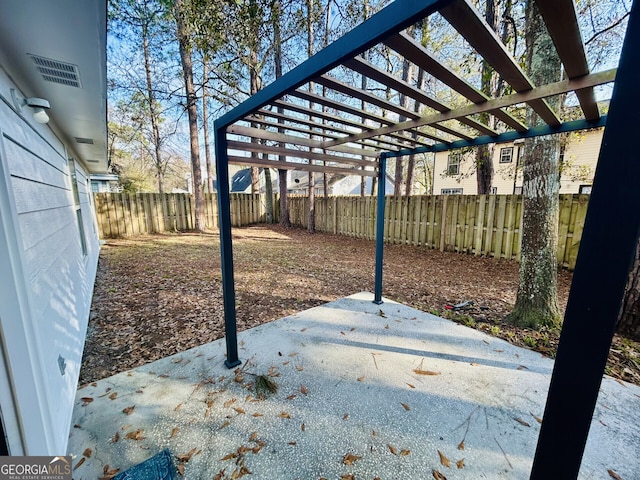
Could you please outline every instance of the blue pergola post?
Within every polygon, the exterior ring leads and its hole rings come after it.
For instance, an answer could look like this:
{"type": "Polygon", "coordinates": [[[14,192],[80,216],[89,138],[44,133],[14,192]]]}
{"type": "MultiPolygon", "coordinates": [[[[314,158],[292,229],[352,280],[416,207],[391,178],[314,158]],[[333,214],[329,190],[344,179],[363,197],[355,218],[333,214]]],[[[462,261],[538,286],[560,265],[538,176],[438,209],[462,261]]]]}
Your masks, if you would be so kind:
{"type": "Polygon", "coordinates": [[[223,297],[225,328],[225,337],[227,353],[225,364],[228,368],[233,368],[241,363],[238,357],[236,311],[232,243],[232,235],[228,162],[226,128],[214,124],[214,131],[216,163],[218,210],[219,214],[220,247],[222,278],[223,297]]]}
{"type": "Polygon", "coordinates": [[[640,119],[640,97],[637,90],[637,80],[640,75],[640,1],[634,0],[629,19],[595,176],[573,279],[530,479],[535,480],[558,479],[576,479],[578,475],[599,391],[636,247],[640,230],[640,195],[638,191],[638,180],[640,176],[640,154],[632,145],[640,119]]]}
{"type": "Polygon", "coordinates": [[[386,184],[386,164],[387,154],[383,152],[379,156],[378,186],[376,220],[376,248],[375,281],[375,290],[373,303],[378,304],[382,304],[382,285],[383,263],[384,237],[385,196],[386,184]]]}

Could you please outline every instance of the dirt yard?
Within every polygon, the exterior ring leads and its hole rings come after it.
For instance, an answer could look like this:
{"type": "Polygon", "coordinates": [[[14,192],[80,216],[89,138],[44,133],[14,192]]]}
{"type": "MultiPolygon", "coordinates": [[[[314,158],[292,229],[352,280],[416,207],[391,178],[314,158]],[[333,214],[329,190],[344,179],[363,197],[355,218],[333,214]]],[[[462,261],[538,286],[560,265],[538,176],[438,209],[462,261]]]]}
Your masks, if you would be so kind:
{"type": "MultiPolygon", "coordinates": [[[[138,237],[134,239],[110,240],[102,248],[80,378],[81,385],[220,338],[224,335],[218,235],[176,234],[138,237]]],[[[340,236],[308,233],[304,230],[261,226],[234,230],[234,258],[239,331],[360,291],[373,291],[375,250],[373,242],[340,236]]],[[[422,310],[444,316],[512,342],[554,356],[559,332],[546,330],[540,332],[512,327],[500,322],[515,302],[519,264],[510,261],[429,250],[418,247],[391,245],[385,247],[384,296],[422,310]],[[444,306],[473,300],[473,307],[452,315],[444,306]]],[[[616,336],[606,373],[640,385],[640,345],[616,336]]],[[[564,312],[572,276],[570,272],[562,269],[559,273],[559,301],[564,312]]]]}

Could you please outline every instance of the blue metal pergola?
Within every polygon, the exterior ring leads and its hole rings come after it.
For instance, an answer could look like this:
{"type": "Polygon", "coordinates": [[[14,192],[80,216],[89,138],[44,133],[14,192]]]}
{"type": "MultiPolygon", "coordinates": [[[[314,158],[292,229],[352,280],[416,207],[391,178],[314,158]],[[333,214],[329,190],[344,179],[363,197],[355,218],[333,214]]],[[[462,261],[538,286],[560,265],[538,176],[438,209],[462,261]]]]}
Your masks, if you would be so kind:
{"type": "Polygon", "coordinates": [[[640,98],[636,84],[640,67],[640,13],[634,0],[618,69],[594,73],[589,70],[572,0],[540,0],[536,2],[563,65],[566,80],[546,85],[533,85],[497,37],[468,0],[395,0],[392,4],[214,122],[215,129],[222,274],[227,354],[226,364],[229,369],[240,364],[237,343],[228,164],[235,164],[377,177],[379,181],[376,224],[375,302],[382,303],[383,243],[386,162],[388,158],[430,152],[606,126],[536,452],[530,479],[569,479],[577,477],[640,230],[639,155],[629,142],[637,132],[633,121],[640,117],[640,98]],[[491,99],[458,76],[403,31],[437,11],[494,68],[516,93],[491,99]],[[381,44],[416,65],[468,101],[462,108],[450,108],[403,80],[371,64],[361,54],[381,44]],[[352,71],[410,99],[422,108],[410,110],[401,103],[358,88],[337,78],[337,71],[352,71]],[[575,91],[583,117],[579,120],[563,121],[544,99],[575,91]],[[614,86],[608,116],[600,115],[593,87],[613,82],[614,86]],[[514,113],[513,106],[523,103],[535,110],[546,125],[529,128],[514,113]],[[497,119],[500,129],[492,129],[477,120],[479,113],[489,113],[497,119]],[[321,96],[312,85],[323,86],[321,96]]]}

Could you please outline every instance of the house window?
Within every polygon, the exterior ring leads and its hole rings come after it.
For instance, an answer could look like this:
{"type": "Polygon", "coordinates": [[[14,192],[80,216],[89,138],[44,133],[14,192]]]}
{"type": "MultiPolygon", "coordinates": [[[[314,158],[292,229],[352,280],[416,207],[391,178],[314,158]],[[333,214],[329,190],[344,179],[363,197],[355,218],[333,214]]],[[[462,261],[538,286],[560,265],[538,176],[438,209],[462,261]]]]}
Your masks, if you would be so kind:
{"type": "Polygon", "coordinates": [[[441,194],[444,195],[462,195],[463,193],[463,189],[461,188],[445,188],[441,189],[441,194]]]}
{"type": "Polygon", "coordinates": [[[522,194],[523,190],[523,187],[521,186],[514,186],[514,194],[518,195],[522,194]]]}
{"type": "Polygon", "coordinates": [[[76,173],[75,164],[73,160],[69,160],[69,168],[71,179],[73,193],[74,199],[74,207],[76,214],[77,225],[79,233],[79,235],[83,256],[87,256],[87,246],[83,220],[80,200],[77,182],[77,178],[76,173]]]}
{"type": "Polygon", "coordinates": [[[523,165],[524,146],[518,146],[517,151],[517,161],[516,165],[519,167],[523,165]]]}
{"type": "Polygon", "coordinates": [[[447,171],[447,175],[458,175],[460,170],[461,154],[451,154],[448,156],[447,171]]]}
{"type": "Polygon", "coordinates": [[[496,193],[497,195],[497,187],[491,187],[491,191],[490,193],[495,195],[496,193]]]}
{"type": "Polygon", "coordinates": [[[499,163],[511,163],[513,158],[513,147],[506,147],[500,149],[500,158],[499,163]]]}
{"type": "Polygon", "coordinates": [[[592,190],[592,185],[580,185],[579,189],[579,193],[582,194],[591,194],[592,190]]]}

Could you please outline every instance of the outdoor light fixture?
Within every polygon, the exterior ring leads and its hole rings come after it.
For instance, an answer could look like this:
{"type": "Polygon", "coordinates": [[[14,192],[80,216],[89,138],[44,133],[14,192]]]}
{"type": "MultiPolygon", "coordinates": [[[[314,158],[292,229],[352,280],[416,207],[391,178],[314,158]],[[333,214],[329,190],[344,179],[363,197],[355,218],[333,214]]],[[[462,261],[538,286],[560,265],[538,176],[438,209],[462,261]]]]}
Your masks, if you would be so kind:
{"type": "Polygon", "coordinates": [[[50,107],[50,103],[45,99],[36,97],[30,97],[24,98],[17,95],[15,89],[11,89],[11,93],[14,105],[20,113],[25,105],[33,109],[33,117],[36,122],[41,124],[45,124],[49,121],[49,117],[46,112],[50,107]]]}

